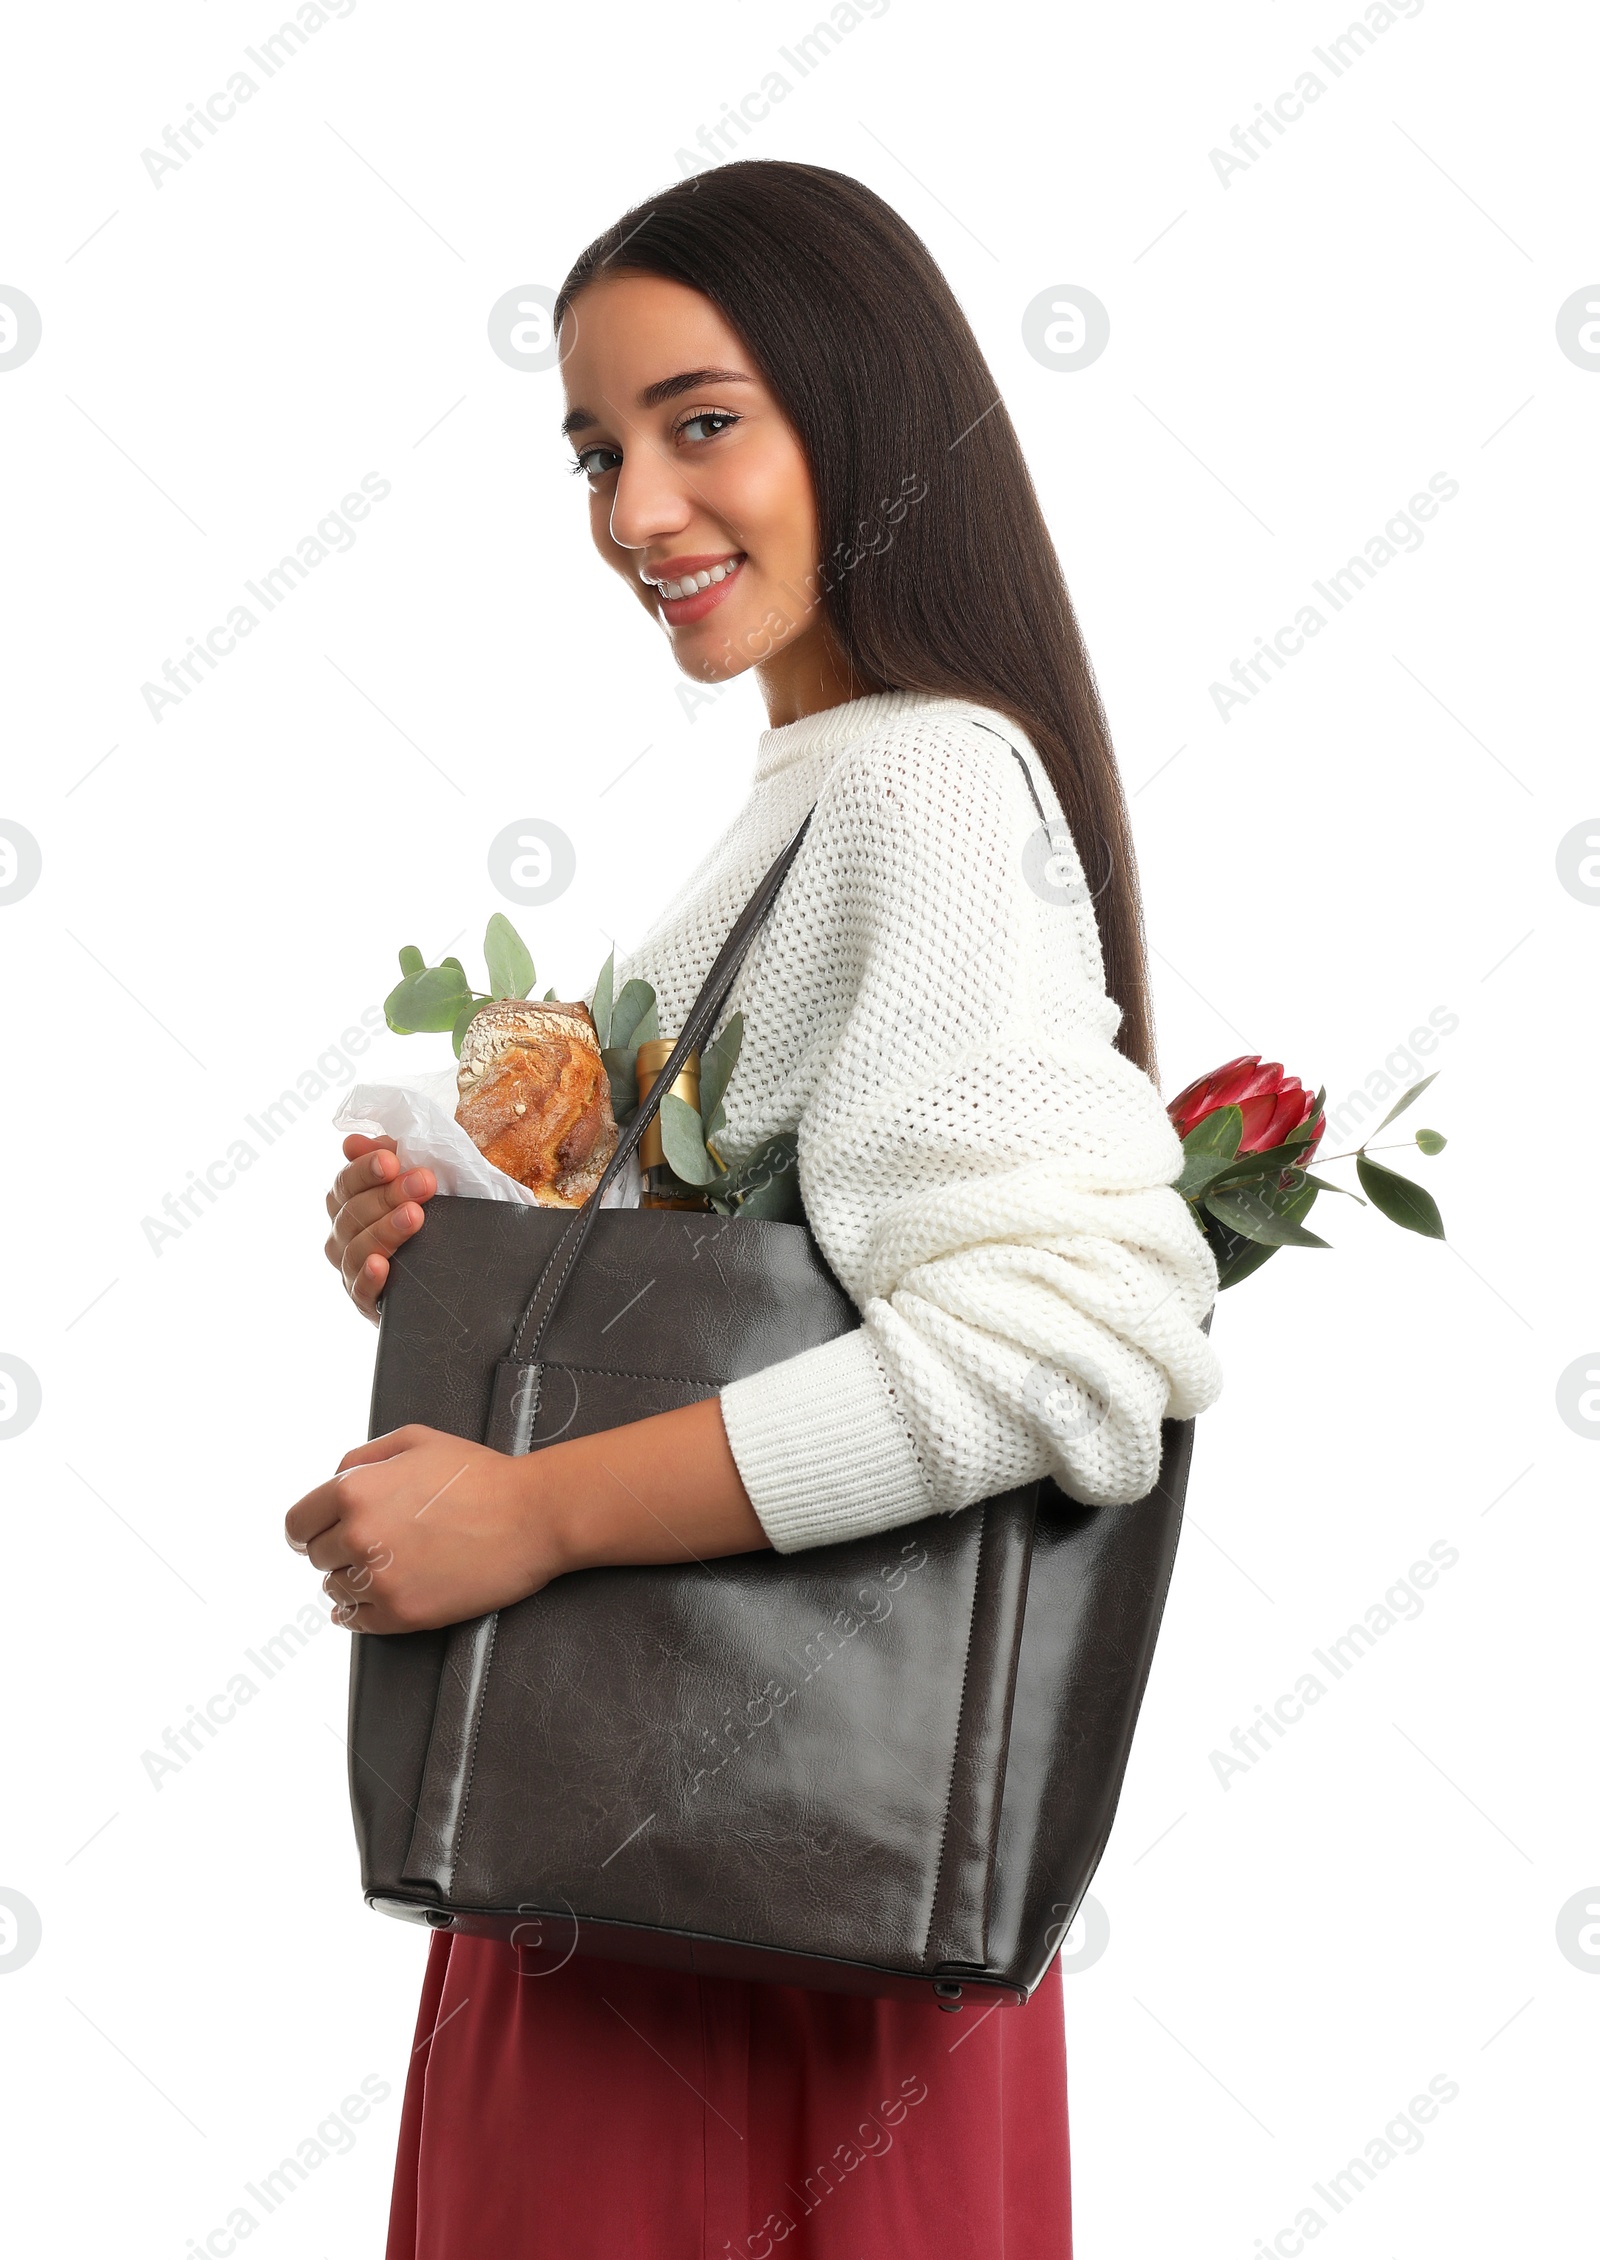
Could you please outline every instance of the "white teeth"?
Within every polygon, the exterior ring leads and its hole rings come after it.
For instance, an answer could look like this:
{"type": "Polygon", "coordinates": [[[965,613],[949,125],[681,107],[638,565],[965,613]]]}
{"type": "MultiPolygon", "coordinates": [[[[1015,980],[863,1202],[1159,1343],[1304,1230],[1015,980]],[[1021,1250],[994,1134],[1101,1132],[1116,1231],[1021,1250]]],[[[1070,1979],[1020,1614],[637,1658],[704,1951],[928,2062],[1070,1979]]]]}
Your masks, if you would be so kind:
{"type": "Polygon", "coordinates": [[[708,570],[702,570],[695,574],[684,576],[680,581],[663,581],[656,584],[661,598],[668,601],[677,600],[720,582],[731,574],[742,560],[740,556],[708,570]]]}

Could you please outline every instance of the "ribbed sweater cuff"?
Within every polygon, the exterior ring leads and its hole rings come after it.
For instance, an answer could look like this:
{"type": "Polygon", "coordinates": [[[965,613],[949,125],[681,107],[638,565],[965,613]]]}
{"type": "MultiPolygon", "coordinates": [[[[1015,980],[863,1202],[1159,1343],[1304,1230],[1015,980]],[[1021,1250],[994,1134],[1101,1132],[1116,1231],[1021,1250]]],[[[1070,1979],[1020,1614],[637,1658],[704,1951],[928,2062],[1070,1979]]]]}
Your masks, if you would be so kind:
{"type": "Polygon", "coordinates": [[[721,1389],[720,1403],[730,1447],[753,1506],[776,1552],[785,1553],[859,1537],[923,1518],[932,1511],[925,1482],[908,1432],[892,1401],[885,1378],[866,1333],[859,1328],[721,1389]]]}

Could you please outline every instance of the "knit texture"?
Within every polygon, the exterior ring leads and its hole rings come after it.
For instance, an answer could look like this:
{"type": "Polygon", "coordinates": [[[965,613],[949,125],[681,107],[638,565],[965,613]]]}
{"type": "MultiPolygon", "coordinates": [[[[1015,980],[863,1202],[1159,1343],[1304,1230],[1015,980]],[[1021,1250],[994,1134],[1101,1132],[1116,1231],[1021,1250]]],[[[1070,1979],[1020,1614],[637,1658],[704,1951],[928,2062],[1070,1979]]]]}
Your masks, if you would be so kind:
{"type": "Polygon", "coordinates": [[[815,801],[811,827],[725,1008],[744,1012],[744,1046],[726,1097],[725,1159],[745,1159],[776,1132],[797,1132],[801,1198],[819,1248],[861,1314],[861,1329],[723,1388],[720,1403],[733,1456],[763,1527],[779,1552],[844,1540],[967,1505],[1045,1475],[1083,1503],[1134,1502],[1159,1474],[1162,1418],[1189,1419],[1217,1400],[1222,1370],[1201,1323],[1217,1294],[1216,1261],[1174,1187],[1183,1151],[1153,1083],[1113,1046],[1121,1011],[1106,992],[1098,931],[1081,864],[1037,753],[1009,716],[962,700],[886,691],[762,733],[752,791],[740,813],[616,974],[655,985],[663,1032],[680,1027],[717,949],[759,878],[815,801]],[[1021,749],[1050,823],[1045,832],[1013,745],[1021,749]]]}

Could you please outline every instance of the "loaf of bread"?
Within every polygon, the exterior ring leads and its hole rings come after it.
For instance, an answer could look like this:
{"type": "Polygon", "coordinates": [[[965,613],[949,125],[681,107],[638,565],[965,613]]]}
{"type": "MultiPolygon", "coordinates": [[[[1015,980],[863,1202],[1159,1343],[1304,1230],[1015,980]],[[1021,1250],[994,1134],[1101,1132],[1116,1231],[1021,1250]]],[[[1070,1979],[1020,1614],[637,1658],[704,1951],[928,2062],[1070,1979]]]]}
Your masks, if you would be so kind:
{"type": "Polygon", "coordinates": [[[484,1005],[467,1025],[459,1058],[457,1120],[489,1162],[531,1189],[541,1204],[577,1208],[592,1194],[616,1148],[618,1132],[594,1023],[585,1005],[508,999],[484,1005]]]}

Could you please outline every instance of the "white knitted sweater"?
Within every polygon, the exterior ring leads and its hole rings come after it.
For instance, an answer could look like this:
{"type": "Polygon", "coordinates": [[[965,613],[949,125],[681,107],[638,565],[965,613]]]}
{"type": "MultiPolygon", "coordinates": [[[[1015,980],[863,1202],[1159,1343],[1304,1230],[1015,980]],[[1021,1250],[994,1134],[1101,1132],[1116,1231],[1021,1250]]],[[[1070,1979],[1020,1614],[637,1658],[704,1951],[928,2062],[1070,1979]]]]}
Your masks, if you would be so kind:
{"type": "Polygon", "coordinates": [[[1085,1503],[1133,1502],[1157,1479],[1163,1417],[1190,1418],[1218,1398],[1222,1370],[1201,1323],[1218,1290],[1215,1260],[1174,1187],[1183,1153],[1154,1085],[1112,1045],[1121,1012],[1107,994],[1092,902],[1039,756],[1008,716],[963,700],[887,691],[763,732],[749,801],[615,976],[654,984],[664,1033],[679,1028],[721,941],[761,875],[816,802],[810,829],[728,1000],[744,1013],[744,1046],[726,1097],[725,1159],[745,1158],[775,1132],[796,1131],[804,1212],[825,1257],[861,1313],[861,1328],[722,1389],[721,1406],[733,1455],[761,1523],[779,1552],[847,1539],[965,1506],[1045,1474],[1085,1503]],[[1047,841],[1013,745],[1023,752],[1051,823],[1047,841]]]}

